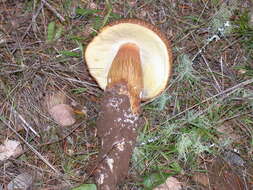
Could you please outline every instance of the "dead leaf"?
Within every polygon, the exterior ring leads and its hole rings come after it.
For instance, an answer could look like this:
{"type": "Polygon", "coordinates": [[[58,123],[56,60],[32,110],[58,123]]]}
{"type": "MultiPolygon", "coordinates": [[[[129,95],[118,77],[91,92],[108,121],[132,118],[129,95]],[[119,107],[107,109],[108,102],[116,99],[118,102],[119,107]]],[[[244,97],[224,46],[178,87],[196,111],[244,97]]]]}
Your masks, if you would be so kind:
{"type": "Polygon", "coordinates": [[[59,125],[64,126],[69,126],[74,124],[76,120],[75,120],[74,116],[73,112],[74,113],[73,109],[68,105],[66,104],[60,104],[56,105],[50,109],[49,108],[49,113],[52,117],[59,125]]]}
{"type": "Polygon", "coordinates": [[[3,145],[0,145],[0,161],[2,161],[6,160],[12,156],[14,156],[14,157],[22,152],[22,148],[20,142],[12,140],[6,140],[3,145]]]}
{"type": "Polygon", "coordinates": [[[19,190],[17,189],[27,190],[31,188],[33,182],[33,178],[29,173],[25,172],[25,173],[20,174],[13,179],[7,186],[7,189],[10,190],[19,190]]]}
{"type": "Polygon", "coordinates": [[[76,120],[75,120],[74,116],[74,112],[73,108],[69,105],[67,103],[67,99],[66,95],[62,92],[56,92],[58,93],[53,93],[46,95],[44,104],[48,112],[55,121],[57,123],[62,126],[69,126],[74,124],[76,120]]]}
{"type": "Polygon", "coordinates": [[[206,166],[206,169],[207,173],[198,173],[193,176],[193,180],[198,184],[205,186],[207,190],[210,187],[215,190],[242,190],[246,188],[244,182],[243,184],[243,180],[237,172],[236,170],[232,169],[228,163],[222,159],[218,158],[216,158],[210,163],[206,166]]]}
{"type": "Polygon", "coordinates": [[[207,187],[209,186],[209,182],[208,175],[204,173],[197,173],[193,176],[193,180],[197,183],[207,187]]]}
{"type": "Polygon", "coordinates": [[[181,182],[180,182],[174,177],[171,177],[167,178],[167,179],[165,183],[160,185],[154,189],[152,190],[181,190],[182,188],[181,182]]]}

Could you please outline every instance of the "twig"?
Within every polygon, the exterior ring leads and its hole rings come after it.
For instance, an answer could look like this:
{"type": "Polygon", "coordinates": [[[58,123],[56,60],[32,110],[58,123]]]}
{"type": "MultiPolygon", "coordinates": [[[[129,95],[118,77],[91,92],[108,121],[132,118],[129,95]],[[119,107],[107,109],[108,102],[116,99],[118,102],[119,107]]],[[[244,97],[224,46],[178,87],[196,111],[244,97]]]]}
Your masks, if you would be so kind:
{"type": "Polygon", "coordinates": [[[207,40],[207,41],[199,50],[194,56],[192,59],[192,62],[194,62],[194,61],[199,54],[202,53],[205,48],[214,40],[216,40],[216,41],[220,39],[221,38],[217,35],[214,35],[208,39],[207,40]]]}
{"type": "Polygon", "coordinates": [[[46,158],[45,158],[32,146],[16,131],[4,118],[3,116],[0,116],[0,120],[10,129],[26,144],[34,153],[36,155],[47,165],[58,175],[56,176],[62,176],[62,173],[52,166],[46,158]]]}
{"type": "Polygon", "coordinates": [[[110,1],[111,0],[106,0],[106,3],[108,11],[104,19],[101,27],[104,27],[108,21],[111,13],[112,11],[112,7],[110,1]]]}
{"type": "Polygon", "coordinates": [[[232,116],[228,118],[223,119],[217,122],[217,124],[221,124],[227,121],[232,120],[237,118],[248,114],[252,112],[253,111],[247,111],[249,112],[241,113],[237,114],[232,116]]]}
{"type": "Polygon", "coordinates": [[[59,143],[68,137],[76,131],[74,130],[76,130],[85,122],[80,122],[82,123],[77,124],[70,132],[61,138],[59,139],[44,143],[36,146],[36,147],[40,147],[54,144],[59,143]]]}
{"type": "Polygon", "coordinates": [[[55,8],[50,5],[46,0],[42,0],[42,1],[47,7],[50,11],[52,11],[61,22],[65,22],[66,21],[63,16],[60,15],[55,8]]]}
{"type": "Polygon", "coordinates": [[[27,127],[38,137],[40,137],[40,136],[31,126],[27,121],[26,123],[26,120],[21,116],[23,115],[20,115],[12,106],[11,109],[20,119],[25,125],[27,127]]]}
{"type": "Polygon", "coordinates": [[[192,106],[177,114],[173,116],[166,121],[167,122],[175,118],[192,109],[198,106],[215,98],[219,96],[223,95],[227,93],[232,93],[238,89],[247,85],[253,83],[253,79],[248,79],[250,80],[247,80],[236,85],[221,92],[213,96],[206,99],[199,103],[192,106]]]}
{"type": "Polygon", "coordinates": [[[220,65],[221,69],[222,83],[221,81],[222,84],[222,90],[224,90],[224,72],[223,63],[223,59],[221,55],[220,60],[220,64],[221,66],[220,65]]]}
{"type": "Polygon", "coordinates": [[[206,64],[209,71],[212,76],[212,77],[214,80],[217,86],[218,87],[217,92],[221,92],[221,88],[219,84],[212,71],[210,67],[208,62],[203,54],[201,52],[201,57],[202,57],[205,63],[206,64]]]}
{"type": "Polygon", "coordinates": [[[206,1],[205,3],[204,1],[204,6],[203,10],[202,10],[200,15],[199,16],[197,20],[197,24],[198,23],[203,15],[203,14],[205,11],[207,7],[208,1],[206,1]]]}
{"type": "MultiPolygon", "coordinates": [[[[97,84],[93,84],[88,82],[79,80],[72,78],[65,77],[60,75],[55,72],[53,73],[55,74],[49,73],[51,72],[44,71],[44,73],[45,73],[52,76],[61,78],[61,79],[76,83],[78,83],[84,85],[85,85],[85,87],[89,86],[98,88],[98,85],[97,84]]],[[[52,71],[54,70],[52,68],[48,68],[52,71]]]]}
{"type": "MultiPolygon", "coordinates": [[[[194,105],[179,113],[170,118],[161,124],[162,125],[171,120],[174,119],[180,115],[181,115],[186,112],[194,108],[199,105],[208,101],[215,98],[215,97],[220,96],[226,94],[226,96],[223,96],[220,100],[220,101],[234,93],[236,90],[249,84],[253,83],[253,79],[248,79],[250,80],[247,80],[221,92],[199,103],[194,105]]],[[[196,118],[200,116],[209,110],[211,110],[209,109],[217,104],[217,102],[207,108],[201,111],[194,115],[194,118],[196,118]]],[[[139,144],[141,145],[145,145],[143,144],[154,142],[164,137],[164,134],[160,135],[159,136],[152,139],[149,139],[148,142],[139,144]]],[[[246,112],[248,113],[239,114],[234,116],[230,118],[229,119],[233,119],[243,115],[251,113],[252,112],[246,112]]],[[[184,121],[184,122],[179,125],[182,126],[183,126],[188,123],[188,121],[184,121]]],[[[229,120],[227,119],[220,122],[219,123],[223,122],[227,120],[229,120]]]]}
{"type": "MultiPolygon", "coordinates": [[[[75,130],[79,128],[83,123],[84,123],[86,122],[82,122],[78,124],[74,127],[73,128],[70,132],[61,138],[56,140],[51,141],[41,144],[36,145],[35,148],[41,148],[41,147],[50,145],[54,144],[59,143],[64,140],[68,137],[75,132],[75,130]]],[[[26,148],[27,149],[25,149],[21,152],[13,157],[12,158],[16,160],[16,158],[20,157],[22,155],[28,151],[30,150],[26,148]]],[[[0,161],[0,166],[4,164],[7,160],[3,160],[5,161],[0,161]]]]}
{"type": "MultiPolygon", "coordinates": [[[[45,4],[41,2],[40,6],[37,10],[35,14],[34,16],[33,14],[32,21],[27,28],[25,32],[21,38],[19,42],[22,42],[23,40],[26,36],[34,23],[40,12],[44,5],[45,4]]],[[[11,53],[14,54],[16,51],[18,47],[18,46],[14,48],[11,53]]]]}

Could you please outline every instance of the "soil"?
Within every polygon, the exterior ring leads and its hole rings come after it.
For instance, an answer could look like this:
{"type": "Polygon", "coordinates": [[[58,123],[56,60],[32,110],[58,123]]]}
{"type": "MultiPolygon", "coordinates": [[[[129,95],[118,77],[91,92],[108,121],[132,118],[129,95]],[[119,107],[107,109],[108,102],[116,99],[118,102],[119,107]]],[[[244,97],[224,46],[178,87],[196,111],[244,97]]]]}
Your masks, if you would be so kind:
{"type": "Polygon", "coordinates": [[[244,179],[244,175],[245,169],[244,170],[242,166],[237,166],[237,167],[226,161],[221,158],[215,158],[209,165],[208,163],[206,170],[208,171],[205,173],[196,173],[193,177],[194,181],[206,188],[203,189],[210,188],[210,186],[212,190],[243,190],[248,188],[246,187],[250,187],[250,183],[249,182],[246,186],[247,180],[244,179]]]}

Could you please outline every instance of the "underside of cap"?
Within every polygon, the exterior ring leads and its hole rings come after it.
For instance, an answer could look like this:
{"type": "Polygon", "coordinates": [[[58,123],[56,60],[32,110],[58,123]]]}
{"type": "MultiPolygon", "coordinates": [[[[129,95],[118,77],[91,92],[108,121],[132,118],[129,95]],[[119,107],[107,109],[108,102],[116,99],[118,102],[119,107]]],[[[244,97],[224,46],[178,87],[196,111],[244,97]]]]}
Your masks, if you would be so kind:
{"type": "Polygon", "coordinates": [[[107,85],[107,77],[112,63],[118,51],[123,44],[130,43],[134,44],[139,47],[141,64],[143,75],[143,89],[141,95],[141,100],[147,100],[160,94],[165,88],[171,72],[172,60],[172,56],[170,44],[163,33],[161,33],[159,29],[152,25],[141,20],[133,19],[123,19],[112,23],[102,29],[100,33],[90,42],[85,51],[85,57],[90,73],[95,79],[101,88],[105,89],[107,85]]]}

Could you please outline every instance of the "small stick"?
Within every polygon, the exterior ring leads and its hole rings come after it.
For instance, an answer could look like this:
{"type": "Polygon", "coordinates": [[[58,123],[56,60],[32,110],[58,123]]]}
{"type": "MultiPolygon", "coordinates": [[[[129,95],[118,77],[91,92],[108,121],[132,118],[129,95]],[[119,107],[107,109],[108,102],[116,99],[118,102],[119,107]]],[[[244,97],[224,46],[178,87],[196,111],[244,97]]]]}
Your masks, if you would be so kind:
{"type": "Polygon", "coordinates": [[[20,119],[25,125],[27,127],[38,137],[40,137],[40,136],[31,126],[22,116],[23,115],[20,115],[12,106],[11,109],[20,119]]]}
{"type": "MultiPolygon", "coordinates": [[[[75,130],[79,128],[83,123],[84,125],[84,122],[80,122],[82,123],[77,124],[70,132],[61,138],[56,140],[51,141],[43,143],[44,144],[39,144],[35,146],[35,148],[39,148],[45,146],[51,145],[54,144],[59,143],[68,137],[75,132],[75,130]]],[[[26,147],[24,150],[17,155],[13,156],[15,157],[12,156],[12,159],[16,160],[16,158],[17,158],[30,150],[28,148],[27,149],[26,147]]],[[[2,165],[6,162],[8,161],[6,160],[2,161],[0,161],[0,166],[2,165]]]]}
{"type": "Polygon", "coordinates": [[[112,7],[110,1],[111,0],[106,0],[106,4],[108,11],[106,15],[105,14],[105,19],[104,19],[101,27],[104,27],[108,21],[109,19],[109,17],[112,12],[112,7]]]}
{"type": "MultiPolygon", "coordinates": [[[[20,41],[21,43],[26,36],[34,23],[40,12],[44,5],[45,4],[41,3],[35,14],[34,16],[33,14],[32,21],[31,23],[30,23],[22,37],[21,37],[20,41]]],[[[11,53],[14,54],[18,48],[18,46],[14,48],[11,53]]]]}
{"type": "Polygon", "coordinates": [[[207,40],[207,41],[199,50],[194,56],[192,59],[192,62],[195,60],[198,55],[202,53],[205,48],[214,40],[216,40],[216,41],[220,39],[218,35],[214,34],[216,35],[214,35],[208,39],[207,40]]]}
{"type": "Polygon", "coordinates": [[[51,165],[49,161],[45,158],[31,145],[13,128],[4,118],[5,117],[0,116],[0,120],[10,129],[26,144],[34,153],[36,155],[47,165],[59,176],[62,176],[61,172],[59,171],[51,165]]]}
{"type": "Polygon", "coordinates": [[[52,11],[61,22],[65,22],[66,21],[63,16],[60,15],[55,8],[50,5],[46,0],[42,0],[42,1],[47,7],[50,11],[52,11]]]}
{"type": "Polygon", "coordinates": [[[218,88],[218,90],[216,87],[216,89],[218,93],[221,92],[221,88],[219,83],[213,73],[210,67],[208,62],[205,57],[201,52],[200,54],[204,61],[207,66],[210,73],[218,88]]]}
{"type": "Polygon", "coordinates": [[[221,69],[222,83],[222,90],[224,90],[224,72],[223,63],[223,59],[221,55],[220,60],[221,67],[220,65],[221,69]]]}
{"type": "Polygon", "coordinates": [[[237,90],[238,89],[243,87],[249,84],[253,83],[253,79],[248,79],[250,80],[247,80],[236,85],[223,91],[222,91],[219,93],[213,96],[206,99],[199,103],[192,106],[177,114],[173,116],[166,121],[167,122],[175,118],[176,118],[186,112],[196,107],[213,99],[219,96],[226,94],[230,94],[237,90]]]}

